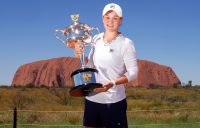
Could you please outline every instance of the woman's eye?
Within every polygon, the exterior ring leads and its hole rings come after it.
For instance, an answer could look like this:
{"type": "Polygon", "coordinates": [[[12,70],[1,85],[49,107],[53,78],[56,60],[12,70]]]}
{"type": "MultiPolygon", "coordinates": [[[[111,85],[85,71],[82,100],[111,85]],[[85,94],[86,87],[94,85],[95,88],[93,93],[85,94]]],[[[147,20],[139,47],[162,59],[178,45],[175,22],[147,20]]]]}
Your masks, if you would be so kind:
{"type": "Polygon", "coordinates": [[[118,19],[118,17],[115,17],[114,20],[117,21],[118,19]]]}
{"type": "Polygon", "coordinates": [[[107,20],[111,18],[107,17],[106,17],[107,20]]]}

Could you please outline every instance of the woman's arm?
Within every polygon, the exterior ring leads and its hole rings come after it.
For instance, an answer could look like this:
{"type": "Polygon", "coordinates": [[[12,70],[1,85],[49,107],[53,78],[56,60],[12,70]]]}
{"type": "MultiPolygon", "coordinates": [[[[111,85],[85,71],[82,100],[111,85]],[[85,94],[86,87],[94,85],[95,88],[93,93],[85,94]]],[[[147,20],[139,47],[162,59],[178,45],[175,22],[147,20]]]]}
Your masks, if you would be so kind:
{"type": "Polygon", "coordinates": [[[123,76],[114,81],[110,81],[104,84],[102,88],[98,88],[94,89],[94,92],[105,92],[112,87],[114,87],[118,85],[127,83],[128,82],[128,78],[127,80],[126,76],[123,76]]]}
{"type": "Polygon", "coordinates": [[[113,80],[110,81],[104,84],[102,88],[97,88],[93,91],[98,92],[104,92],[111,88],[111,87],[116,86],[118,85],[127,83],[137,78],[138,70],[137,60],[136,56],[136,52],[132,41],[130,40],[129,40],[126,42],[126,46],[122,49],[122,53],[124,62],[127,72],[125,72],[125,74],[117,79],[113,81],[113,80]]]}

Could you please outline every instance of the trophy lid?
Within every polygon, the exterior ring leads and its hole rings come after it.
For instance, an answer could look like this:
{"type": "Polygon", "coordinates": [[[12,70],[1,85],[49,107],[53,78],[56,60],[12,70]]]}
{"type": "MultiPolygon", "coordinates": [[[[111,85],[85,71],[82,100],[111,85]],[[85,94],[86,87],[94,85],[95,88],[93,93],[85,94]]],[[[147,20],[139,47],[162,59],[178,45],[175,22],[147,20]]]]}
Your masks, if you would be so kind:
{"type": "Polygon", "coordinates": [[[71,15],[71,19],[75,25],[76,24],[78,23],[79,16],[81,15],[77,14],[73,14],[75,15],[71,15]]]}
{"type": "Polygon", "coordinates": [[[73,23],[73,24],[65,28],[64,33],[64,34],[67,38],[67,43],[69,47],[74,48],[75,44],[74,43],[80,40],[84,42],[86,40],[91,38],[90,34],[89,33],[90,29],[91,31],[91,27],[87,26],[89,25],[83,24],[78,22],[79,16],[79,14],[73,14],[75,15],[71,15],[71,19],[73,23]]]}

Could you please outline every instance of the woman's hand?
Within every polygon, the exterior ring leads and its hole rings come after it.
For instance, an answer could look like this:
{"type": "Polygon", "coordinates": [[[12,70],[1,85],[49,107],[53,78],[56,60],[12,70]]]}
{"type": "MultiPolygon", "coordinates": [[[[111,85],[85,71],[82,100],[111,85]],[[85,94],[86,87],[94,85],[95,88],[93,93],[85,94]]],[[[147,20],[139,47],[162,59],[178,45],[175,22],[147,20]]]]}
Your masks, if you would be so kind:
{"type": "Polygon", "coordinates": [[[80,57],[84,52],[84,43],[82,42],[76,42],[75,45],[74,51],[75,57],[80,57]]]}
{"type": "Polygon", "coordinates": [[[101,92],[105,92],[111,88],[112,86],[113,88],[113,83],[111,82],[109,82],[105,84],[104,83],[103,87],[99,88],[96,88],[95,87],[94,92],[98,93],[101,92]]]}

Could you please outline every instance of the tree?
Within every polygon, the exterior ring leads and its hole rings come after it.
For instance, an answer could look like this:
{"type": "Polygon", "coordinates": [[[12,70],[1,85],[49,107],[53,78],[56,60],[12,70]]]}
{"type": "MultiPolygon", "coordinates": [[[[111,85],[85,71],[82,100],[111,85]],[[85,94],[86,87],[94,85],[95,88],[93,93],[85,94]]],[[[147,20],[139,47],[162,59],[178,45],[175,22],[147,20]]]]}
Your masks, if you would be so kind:
{"type": "Polygon", "coordinates": [[[188,82],[188,86],[191,87],[192,85],[192,80],[189,80],[188,82]]]}

